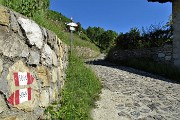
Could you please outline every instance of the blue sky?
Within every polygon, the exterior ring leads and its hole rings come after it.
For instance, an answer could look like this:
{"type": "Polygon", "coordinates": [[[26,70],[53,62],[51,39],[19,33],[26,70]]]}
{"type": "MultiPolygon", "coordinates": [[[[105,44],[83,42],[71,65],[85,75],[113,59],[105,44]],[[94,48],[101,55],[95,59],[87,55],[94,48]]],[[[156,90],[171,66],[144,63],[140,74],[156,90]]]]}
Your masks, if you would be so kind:
{"type": "Polygon", "coordinates": [[[162,4],[158,3],[147,2],[147,0],[50,0],[51,2],[50,9],[53,10],[60,12],[65,15],[65,16],[70,18],[72,16],[75,22],[79,22],[82,24],[83,28],[87,28],[89,26],[94,26],[98,27],[98,26],[103,28],[106,30],[113,30],[119,33],[120,32],[125,32],[129,31],[129,29],[133,27],[137,27],[141,29],[143,26],[146,27],[150,26],[152,24],[156,24],[160,23],[165,24],[168,20],[169,15],[172,13],[172,4],[170,3],[166,3],[162,4]]]}

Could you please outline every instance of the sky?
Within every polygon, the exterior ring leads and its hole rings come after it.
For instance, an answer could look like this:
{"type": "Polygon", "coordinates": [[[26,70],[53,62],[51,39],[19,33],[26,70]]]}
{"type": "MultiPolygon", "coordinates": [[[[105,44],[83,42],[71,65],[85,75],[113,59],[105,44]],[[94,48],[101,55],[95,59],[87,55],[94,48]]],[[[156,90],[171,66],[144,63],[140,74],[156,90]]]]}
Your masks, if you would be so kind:
{"type": "Polygon", "coordinates": [[[69,18],[73,17],[74,22],[80,22],[83,28],[85,28],[85,29],[90,26],[93,27],[101,27],[105,29],[106,30],[113,30],[117,32],[117,33],[124,32],[128,32],[131,28],[136,27],[140,29],[143,27],[147,27],[151,25],[152,24],[156,25],[160,23],[161,25],[166,24],[167,21],[169,16],[172,12],[172,4],[168,2],[169,3],[162,3],[164,4],[159,3],[147,2],[147,0],[50,0],[50,9],[55,11],[60,12],[64,15],[69,18]]]}

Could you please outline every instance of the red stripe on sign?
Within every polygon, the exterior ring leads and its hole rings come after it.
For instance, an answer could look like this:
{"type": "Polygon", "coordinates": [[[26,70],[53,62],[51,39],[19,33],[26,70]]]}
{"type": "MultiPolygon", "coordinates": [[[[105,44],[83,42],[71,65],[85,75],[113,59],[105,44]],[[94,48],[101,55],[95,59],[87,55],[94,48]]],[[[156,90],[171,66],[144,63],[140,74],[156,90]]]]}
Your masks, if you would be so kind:
{"type": "Polygon", "coordinates": [[[19,96],[19,90],[16,90],[15,93],[15,105],[18,105],[20,103],[19,96]]]}
{"type": "Polygon", "coordinates": [[[14,106],[14,91],[8,99],[8,102],[12,105],[14,106]]]}
{"type": "Polygon", "coordinates": [[[14,75],[15,86],[19,86],[19,82],[18,73],[15,72],[14,75]]]}
{"type": "Polygon", "coordinates": [[[30,73],[27,73],[27,80],[28,78],[27,83],[28,85],[31,84],[31,77],[30,73]]]}
{"type": "Polygon", "coordinates": [[[28,100],[31,100],[31,88],[26,89],[28,90],[28,100]]]}
{"type": "Polygon", "coordinates": [[[29,73],[27,73],[27,79],[28,79],[27,83],[28,85],[33,83],[34,77],[29,73]]]}

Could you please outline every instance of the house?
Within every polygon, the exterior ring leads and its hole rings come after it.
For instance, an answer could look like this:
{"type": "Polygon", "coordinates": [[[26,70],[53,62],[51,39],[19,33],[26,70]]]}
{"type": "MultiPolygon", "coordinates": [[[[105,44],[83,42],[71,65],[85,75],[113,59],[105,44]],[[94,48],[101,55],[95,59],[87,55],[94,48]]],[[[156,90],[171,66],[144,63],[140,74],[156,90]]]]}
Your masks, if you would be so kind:
{"type": "Polygon", "coordinates": [[[179,69],[180,67],[180,0],[147,0],[150,2],[160,2],[158,3],[172,2],[172,8],[173,8],[172,10],[173,24],[174,22],[173,27],[173,61],[174,65],[178,67],[179,69]]]}

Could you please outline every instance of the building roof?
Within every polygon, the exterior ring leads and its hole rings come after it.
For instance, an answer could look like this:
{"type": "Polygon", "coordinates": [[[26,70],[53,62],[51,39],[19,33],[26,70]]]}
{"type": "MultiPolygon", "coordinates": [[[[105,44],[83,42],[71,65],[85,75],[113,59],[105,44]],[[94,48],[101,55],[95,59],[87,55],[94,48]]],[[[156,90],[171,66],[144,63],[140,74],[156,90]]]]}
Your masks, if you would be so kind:
{"type": "Polygon", "coordinates": [[[163,3],[168,2],[172,2],[174,0],[148,0],[148,2],[156,2],[163,3]]]}

